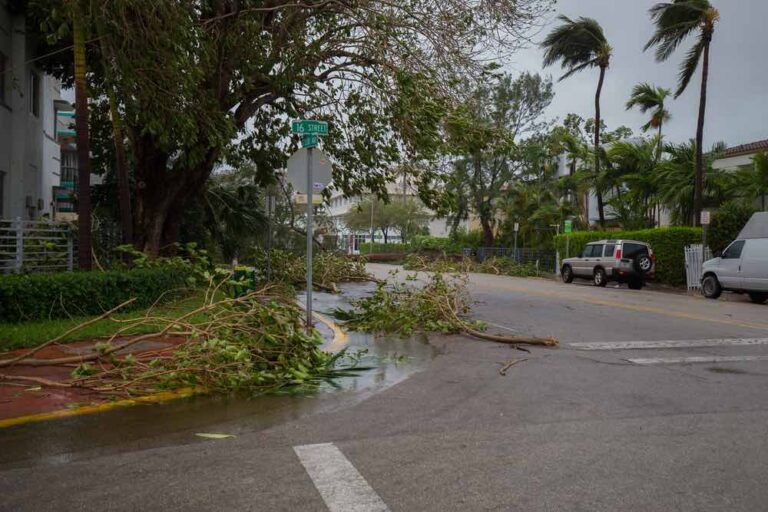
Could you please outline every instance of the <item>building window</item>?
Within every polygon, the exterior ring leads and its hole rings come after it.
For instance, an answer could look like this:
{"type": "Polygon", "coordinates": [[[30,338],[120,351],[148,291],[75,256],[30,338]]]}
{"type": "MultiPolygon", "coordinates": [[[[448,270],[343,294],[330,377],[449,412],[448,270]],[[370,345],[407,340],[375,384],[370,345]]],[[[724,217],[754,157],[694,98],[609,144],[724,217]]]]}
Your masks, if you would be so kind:
{"type": "Polygon", "coordinates": [[[7,58],[4,54],[0,52],[0,103],[6,103],[6,98],[5,94],[6,90],[6,74],[8,70],[7,67],[7,58]]]}
{"type": "Polygon", "coordinates": [[[38,117],[40,113],[40,77],[36,72],[31,72],[30,74],[29,91],[30,111],[34,116],[38,117]]]}

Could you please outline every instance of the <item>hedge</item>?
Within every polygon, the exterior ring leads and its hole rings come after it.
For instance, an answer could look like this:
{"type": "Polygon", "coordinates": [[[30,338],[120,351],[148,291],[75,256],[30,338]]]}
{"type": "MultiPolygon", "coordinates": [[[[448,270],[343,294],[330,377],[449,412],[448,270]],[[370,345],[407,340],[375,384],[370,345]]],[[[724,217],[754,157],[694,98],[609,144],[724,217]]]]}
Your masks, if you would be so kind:
{"type": "MultiPolygon", "coordinates": [[[[656,282],[676,286],[686,285],[684,247],[692,244],[701,243],[702,233],[701,228],[679,227],[671,227],[631,231],[605,232],[591,232],[583,231],[575,232],[570,235],[570,256],[572,257],[579,253],[588,242],[604,239],[628,239],[646,242],[650,244],[656,256],[656,282]]],[[[566,240],[568,235],[558,235],[556,239],[556,246],[562,259],[566,257],[566,240]]]]}
{"type": "Polygon", "coordinates": [[[13,322],[74,316],[97,315],[122,303],[131,298],[138,299],[125,310],[149,307],[157,301],[166,302],[178,297],[178,293],[165,293],[186,288],[190,272],[184,269],[160,267],[120,271],[94,272],[19,274],[0,276],[0,322],[13,322]]]}

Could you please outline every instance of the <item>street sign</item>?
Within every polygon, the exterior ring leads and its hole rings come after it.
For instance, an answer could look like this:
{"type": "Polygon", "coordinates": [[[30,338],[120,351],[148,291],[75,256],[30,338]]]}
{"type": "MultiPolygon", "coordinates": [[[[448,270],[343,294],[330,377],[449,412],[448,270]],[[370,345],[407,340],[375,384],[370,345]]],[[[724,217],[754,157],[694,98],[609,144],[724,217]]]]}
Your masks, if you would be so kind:
{"type": "MultiPolygon", "coordinates": [[[[294,194],[294,205],[307,205],[307,194],[294,194]]],[[[323,197],[320,195],[313,195],[312,201],[314,205],[319,205],[323,203],[323,197]]]]}
{"type": "Polygon", "coordinates": [[[292,132],[296,134],[305,134],[328,135],[328,124],[327,122],[311,120],[292,121],[292,132]]]}
{"type": "Polygon", "coordinates": [[[520,223],[516,222],[514,224],[514,232],[518,232],[519,230],[519,224],[520,223]]]}
{"type": "MultiPolygon", "coordinates": [[[[295,192],[307,194],[307,169],[309,148],[302,148],[297,151],[289,158],[287,168],[287,176],[288,182],[292,185],[295,192]]],[[[332,180],[332,166],[328,157],[321,151],[316,149],[312,149],[312,165],[313,193],[321,193],[332,180]]]]}
{"type": "Polygon", "coordinates": [[[565,220],[564,223],[564,233],[568,234],[572,233],[573,229],[573,221],[571,220],[565,220]]]}
{"type": "Polygon", "coordinates": [[[318,145],[319,139],[318,135],[312,134],[303,134],[302,137],[302,148],[316,148],[318,145]]]}
{"type": "Polygon", "coordinates": [[[704,209],[701,213],[701,224],[704,225],[709,225],[711,221],[711,218],[710,211],[704,209]]]}

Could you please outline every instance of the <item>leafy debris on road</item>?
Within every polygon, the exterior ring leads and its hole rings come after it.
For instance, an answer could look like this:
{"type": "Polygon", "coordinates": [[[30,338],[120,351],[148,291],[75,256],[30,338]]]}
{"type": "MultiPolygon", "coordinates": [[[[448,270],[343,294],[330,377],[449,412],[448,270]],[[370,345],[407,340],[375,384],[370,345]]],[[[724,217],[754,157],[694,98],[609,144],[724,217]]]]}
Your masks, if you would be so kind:
{"type": "Polygon", "coordinates": [[[499,374],[502,376],[506,376],[508,370],[513,366],[517,364],[529,360],[527,359],[513,359],[507,362],[498,363],[504,365],[499,370],[499,374]]]}

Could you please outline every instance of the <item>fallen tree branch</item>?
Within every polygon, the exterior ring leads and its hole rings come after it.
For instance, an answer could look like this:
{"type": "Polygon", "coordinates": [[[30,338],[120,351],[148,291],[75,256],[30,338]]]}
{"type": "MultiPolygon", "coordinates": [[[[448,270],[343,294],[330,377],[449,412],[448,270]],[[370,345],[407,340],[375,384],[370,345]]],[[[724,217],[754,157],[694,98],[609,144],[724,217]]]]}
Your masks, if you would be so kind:
{"type": "Polygon", "coordinates": [[[499,369],[499,374],[503,376],[506,376],[506,372],[513,366],[517,364],[529,360],[527,359],[514,359],[504,364],[504,366],[503,367],[499,369]]]}

